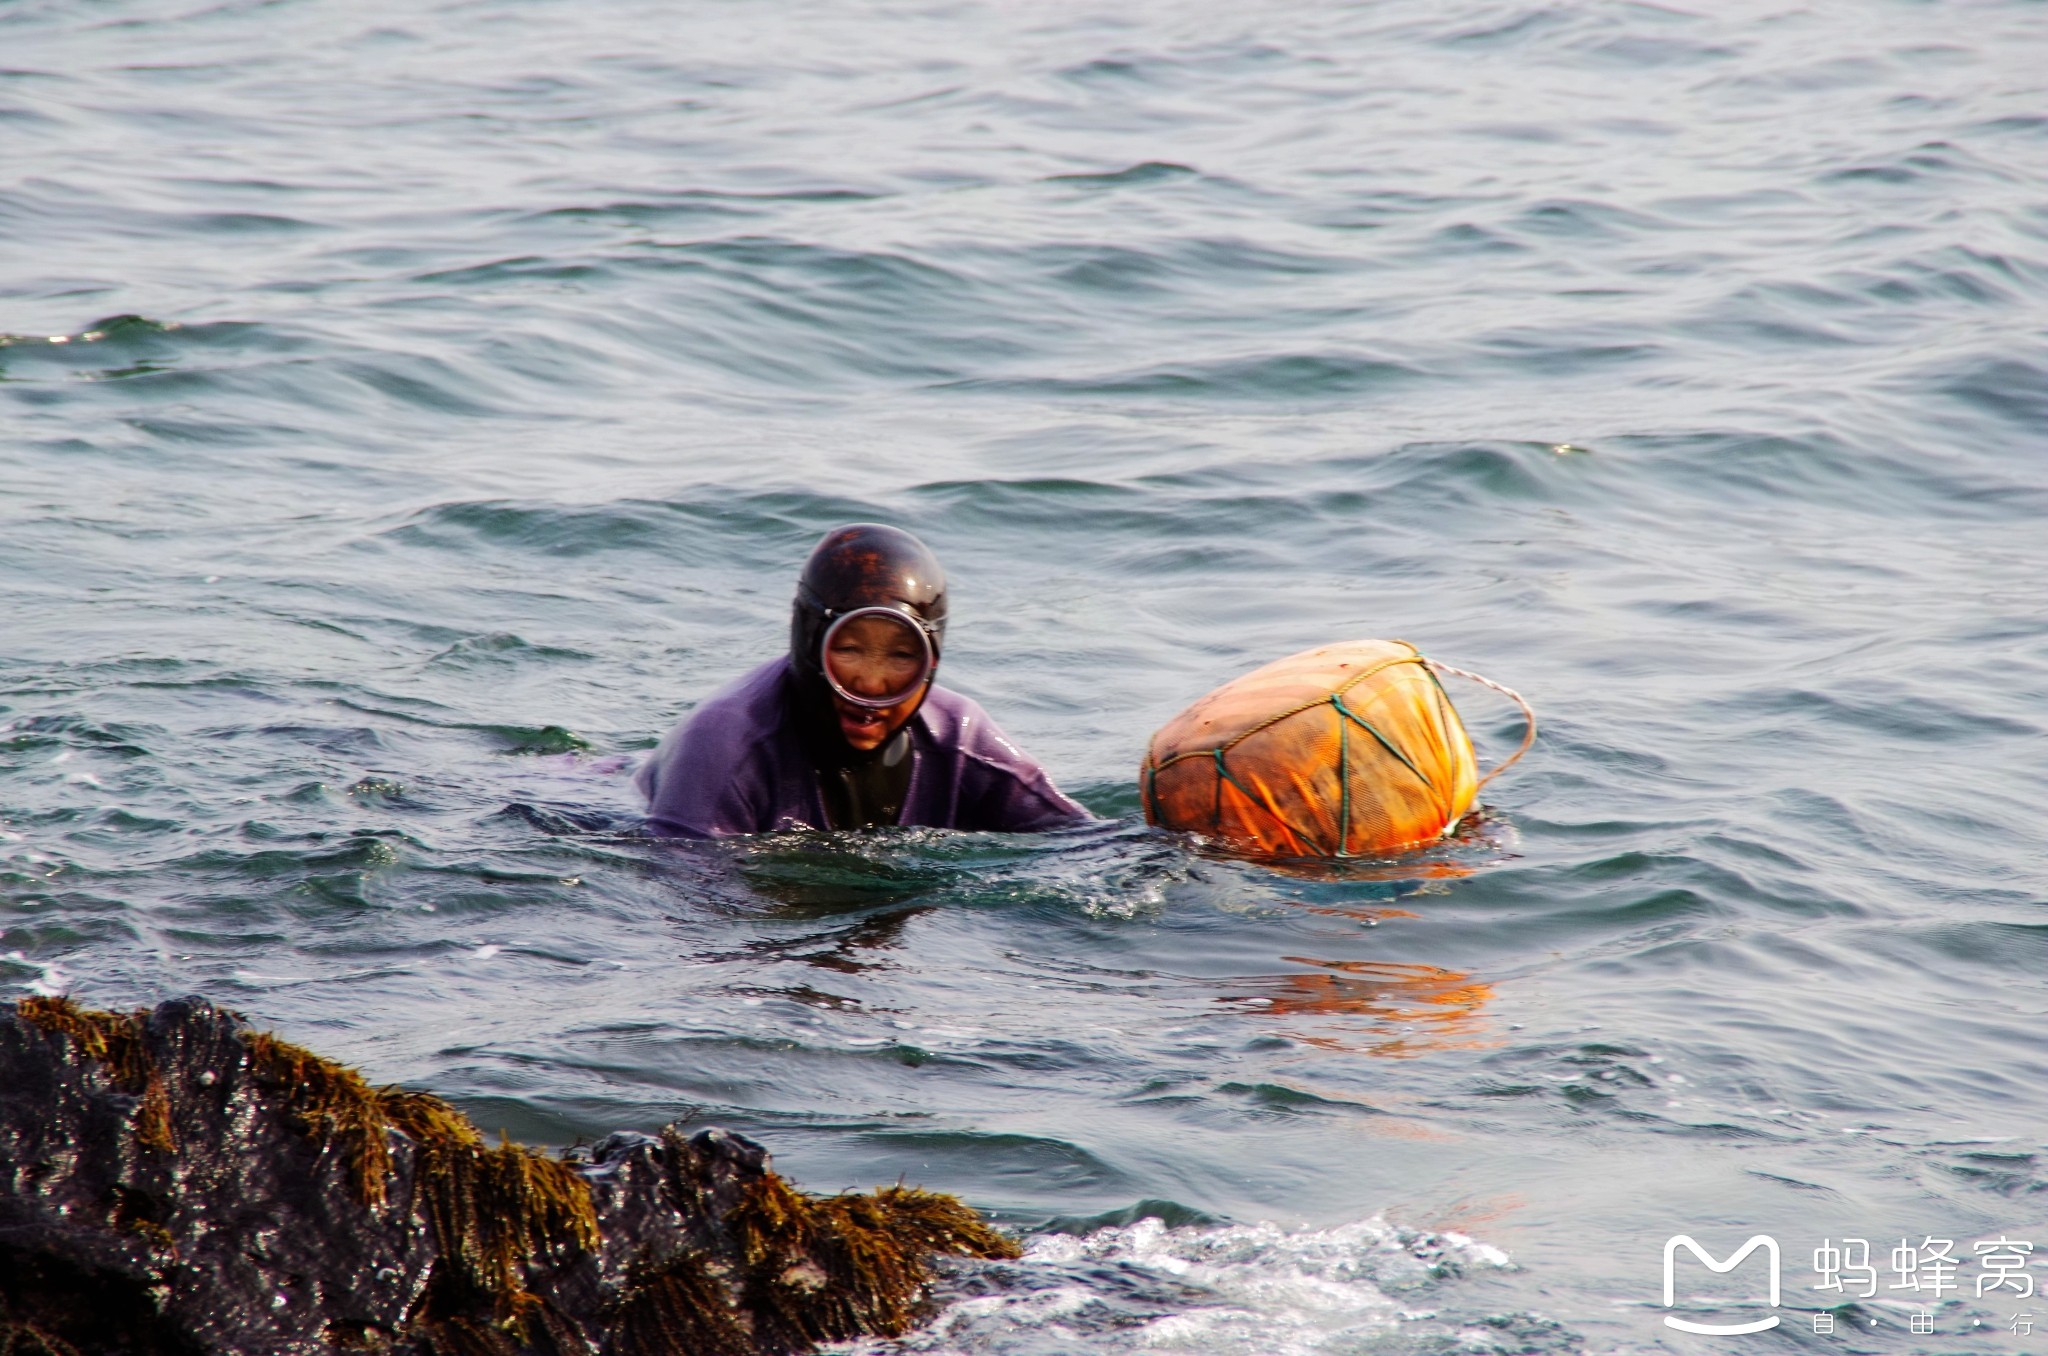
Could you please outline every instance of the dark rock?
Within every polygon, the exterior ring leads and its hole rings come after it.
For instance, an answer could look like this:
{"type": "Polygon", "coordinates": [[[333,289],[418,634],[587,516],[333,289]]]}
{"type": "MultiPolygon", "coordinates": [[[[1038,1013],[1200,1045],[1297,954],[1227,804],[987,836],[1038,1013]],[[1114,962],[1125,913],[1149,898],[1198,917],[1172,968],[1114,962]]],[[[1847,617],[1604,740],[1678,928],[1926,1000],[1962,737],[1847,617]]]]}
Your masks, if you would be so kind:
{"type": "Polygon", "coordinates": [[[0,1349],[21,1356],[322,1356],[351,1349],[400,1356],[653,1356],[654,1352],[729,1356],[806,1351],[818,1342],[906,1331],[919,1316],[935,1255],[1015,1256],[1014,1245],[953,1198],[901,1188],[823,1198],[800,1195],[774,1174],[764,1147],[723,1130],[616,1133],[577,1155],[554,1159],[511,1144],[490,1147],[452,1107],[424,1094],[372,1088],[351,1071],[250,1028],[239,1016],[193,998],[130,1014],[90,1012],[60,1000],[29,999],[0,1021],[0,1349]]]}

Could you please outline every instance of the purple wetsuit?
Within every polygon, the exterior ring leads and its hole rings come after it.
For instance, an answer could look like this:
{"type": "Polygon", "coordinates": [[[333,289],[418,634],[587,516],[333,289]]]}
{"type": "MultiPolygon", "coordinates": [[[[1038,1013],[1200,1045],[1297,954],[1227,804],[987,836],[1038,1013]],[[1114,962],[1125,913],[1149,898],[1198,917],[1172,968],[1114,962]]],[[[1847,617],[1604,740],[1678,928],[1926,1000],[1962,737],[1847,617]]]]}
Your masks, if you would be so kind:
{"type": "MultiPolygon", "coordinates": [[[[786,656],[763,665],[709,699],[664,738],[634,779],[649,802],[648,828],[663,836],[710,837],[828,826],[818,773],[804,751],[789,709],[796,677],[786,656]]],[[[1090,813],[1060,792],[1039,765],[1010,742],[976,702],[935,684],[910,722],[912,770],[898,824],[983,831],[1039,831],[1085,821],[1090,813]]]]}

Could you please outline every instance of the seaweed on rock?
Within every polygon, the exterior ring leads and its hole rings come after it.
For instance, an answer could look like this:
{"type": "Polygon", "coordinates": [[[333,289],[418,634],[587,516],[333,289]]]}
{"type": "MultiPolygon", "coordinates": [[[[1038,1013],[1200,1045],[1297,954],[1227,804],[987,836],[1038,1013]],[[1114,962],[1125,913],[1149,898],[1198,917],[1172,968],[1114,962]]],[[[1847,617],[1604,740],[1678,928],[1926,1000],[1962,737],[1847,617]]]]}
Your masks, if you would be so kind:
{"type": "Polygon", "coordinates": [[[358,1198],[369,1207],[385,1205],[390,1167],[389,1132],[404,1134],[416,1147],[426,1215],[443,1257],[457,1261],[473,1284],[493,1297],[506,1321],[533,1306],[520,1278],[528,1261],[550,1250],[594,1250],[598,1244],[598,1227],[588,1185],[570,1165],[509,1143],[490,1149],[469,1120],[447,1102],[428,1094],[393,1088],[373,1089],[355,1071],[263,1032],[244,1034],[258,1080],[280,1092],[301,1128],[318,1142],[335,1144],[348,1154],[358,1198]]]}
{"type": "Polygon", "coordinates": [[[988,1257],[1017,1257],[1017,1247],[952,1197],[900,1187],[821,1198],[800,1194],[772,1175],[754,1183],[725,1221],[732,1228],[746,1272],[746,1302],[763,1334],[792,1349],[863,1334],[900,1335],[915,1325],[916,1306],[932,1276],[928,1260],[936,1250],[988,1257]]]}
{"type": "Polygon", "coordinates": [[[628,1283],[605,1314],[615,1350],[641,1352],[687,1352],[695,1356],[749,1356],[758,1349],[750,1320],[732,1307],[724,1281],[730,1271],[705,1252],[684,1251],[660,1266],[644,1257],[629,1274],[628,1283]]]}
{"type": "Polygon", "coordinates": [[[822,1198],[799,1193],[773,1174],[761,1146],[721,1130],[613,1135],[586,1153],[555,1158],[509,1142],[492,1146],[456,1108],[426,1093],[371,1085],[352,1069],[247,1026],[238,1016],[194,999],[125,1014],[88,1010],[62,998],[27,998],[0,1032],[0,1356],[193,1356],[250,1352],[303,1356],[355,1350],[398,1356],[746,1356],[807,1351],[818,1342],[906,1332],[921,1314],[937,1255],[1014,1257],[1016,1245],[955,1199],[902,1186],[822,1198]]]}
{"type": "Polygon", "coordinates": [[[145,1147],[170,1152],[177,1146],[171,1129],[169,1094],[148,1053],[142,1028],[148,1013],[140,1010],[126,1014],[78,1008],[69,998],[36,996],[21,1000],[18,1005],[20,1017],[44,1029],[63,1033],[87,1056],[105,1065],[120,1089],[142,1096],[135,1120],[136,1140],[145,1147]]]}

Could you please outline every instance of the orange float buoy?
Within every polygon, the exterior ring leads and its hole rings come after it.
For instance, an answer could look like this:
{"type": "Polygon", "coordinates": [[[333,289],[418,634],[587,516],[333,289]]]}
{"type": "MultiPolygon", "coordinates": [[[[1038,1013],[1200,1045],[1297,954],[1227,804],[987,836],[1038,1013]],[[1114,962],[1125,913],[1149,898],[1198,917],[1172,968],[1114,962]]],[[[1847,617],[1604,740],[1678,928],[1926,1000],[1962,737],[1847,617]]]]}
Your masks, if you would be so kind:
{"type": "Polygon", "coordinates": [[[1153,736],[1140,777],[1147,822],[1204,836],[1231,851],[1266,858],[1345,858],[1380,855],[1433,842],[1452,830],[1471,807],[1481,786],[1526,750],[1535,735],[1533,715],[1521,750],[1481,779],[1470,738],[1437,677],[1437,666],[1404,641],[1361,640],[1320,647],[1273,662],[1217,688],[1174,717],[1153,736]]]}

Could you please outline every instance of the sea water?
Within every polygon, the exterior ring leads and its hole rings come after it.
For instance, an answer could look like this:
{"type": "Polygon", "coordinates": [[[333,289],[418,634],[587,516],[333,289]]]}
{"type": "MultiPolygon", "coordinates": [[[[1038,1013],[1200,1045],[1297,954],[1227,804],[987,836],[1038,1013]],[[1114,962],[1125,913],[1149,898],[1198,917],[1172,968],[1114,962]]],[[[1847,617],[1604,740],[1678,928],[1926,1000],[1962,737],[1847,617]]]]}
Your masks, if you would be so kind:
{"type": "MultiPolygon", "coordinates": [[[[385,1081],[445,1094],[488,1129],[550,1146],[676,1121],[756,1135],[812,1190],[908,1181],[959,1193],[1026,1237],[1024,1260],[950,1273],[933,1327],[886,1352],[2047,1351],[2048,1168],[2043,805],[2048,758],[2048,10],[2027,0],[1664,3],[801,0],[771,6],[587,0],[15,0],[0,24],[0,998],[55,992],[118,1007],[196,991],[385,1081]],[[904,831],[679,846],[634,837],[630,766],[697,701],[782,647],[795,568],[827,527],[896,522],[932,544],[954,580],[945,682],[976,698],[1102,822],[1042,838],[904,831]],[[1210,686],[1298,648],[1391,636],[1526,693],[1543,735],[1455,841],[1421,857],[1317,876],[1227,862],[1143,825],[1133,780],[1149,731],[1210,686]],[[1752,1259],[1721,1275],[1666,1247],[1681,1234],[1723,1262],[1755,1234],[1778,1245],[1781,1303],[1752,1259]],[[1694,1338],[1667,1319],[1782,1322],[1758,1337],[1694,1338]]],[[[1521,734],[1510,704],[1453,687],[1489,763],[1521,734]]]]}

